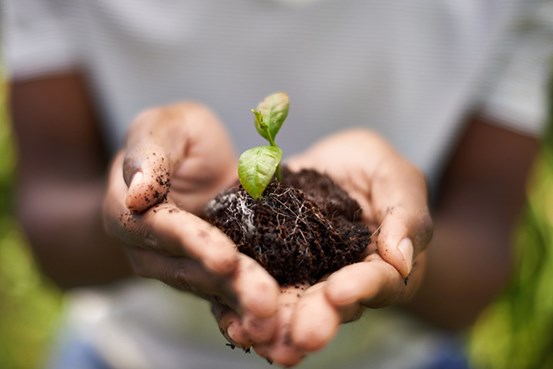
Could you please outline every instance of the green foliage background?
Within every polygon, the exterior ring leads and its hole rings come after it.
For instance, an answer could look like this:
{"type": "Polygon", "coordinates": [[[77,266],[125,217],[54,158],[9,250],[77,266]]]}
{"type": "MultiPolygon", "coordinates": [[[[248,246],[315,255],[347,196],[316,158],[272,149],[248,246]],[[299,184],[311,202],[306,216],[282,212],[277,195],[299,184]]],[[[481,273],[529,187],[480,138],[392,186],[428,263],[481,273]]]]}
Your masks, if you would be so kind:
{"type": "Polygon", "coordinates": [[[473,331],[470,347],[472,358],[479,368],[490,369],[544,369],[553,368],[553,83],[551,83],[549,99],[550,105],[547,124],[548,129],[543,141],[541,152],[537,161],[528,191],[528,204],[516,237],[517,267],[510,284],[502,296],[483,315],[473,331]]]}
{"type": "Polygon", "coordinates": [[[5,103],[7,91],[5,84],[0,77],[0,369],[27,369],[40,367],[44,361],[57,324],[62,301],[61,294],[41,279],[13,215],[13,179],[15,163],[10,129],[8,124],[5,103]]]}

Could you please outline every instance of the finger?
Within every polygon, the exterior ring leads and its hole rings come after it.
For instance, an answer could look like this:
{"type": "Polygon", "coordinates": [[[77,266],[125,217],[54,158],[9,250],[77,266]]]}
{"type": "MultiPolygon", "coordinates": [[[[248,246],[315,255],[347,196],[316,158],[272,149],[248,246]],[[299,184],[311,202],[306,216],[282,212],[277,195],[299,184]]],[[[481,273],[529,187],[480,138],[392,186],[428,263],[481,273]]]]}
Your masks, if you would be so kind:
{"type": "Polygon", "coordinates": [[[262,343],[255,343],[253,347],[259,355],[266,358],[269,362],[286,367],[292,367],[302,361],[305,356],[305,352],[301,350],[293,343],[291,335],[291,321],[295,307],[300,295],[303,291],[302,287],[288,287],[283,289],[279,296],[278,311],[278,326],[276,334],[270,342],[262,343]]]}
{"type": "Polygon", "coordinates": [[[278,298],[280,291],[277,283],[256,261],[240,253],[238,266],[232,277],[232,287],[239,298],[242,318],[242,324],[249,338],[258,343],[270,341],[273,336],[276,329],[277,319],[278,298]]]}
{"type": "Polygon", "coordinates": [[[155,145],[141,145],[128,150],[124,160],[123,169],[123,177],[128,186],[128,190],[126,196],[126,205],[129,210],[140,213],[152,206],[165,200],[170,189],[171,165],[168,158],[163,150],[159,147],[155,145]]]}
{"type": "Polygon", "coordinates": [[[238,261],[238,253],[233,242],[219,230],[195,215],[179,209],[170,204],[160,204],[142,214],[134,214],[127,209],[123,201],[126,189],[123,179],[119,174],[118,165],[123,161],[120,153],[116,158],[110,172],[108,191],[104,204],[105,224],[108,232],[122,240],[128,245],[135,246],[157,251],[172,256],[188,256],[200,261],[209,269],[218,274],[227,274],[234,270],[238,261]]]}
{"type": "Polygon", "coordinates": [[[241,347],[249,347],[252,342],[261,343],[270,341],[275,334],[278,320],[276,315],[278,306],[278,298],[280,291],[277,282],[257,263],[245,255],[240,255],[240,260],[238,266],[229,283],[238,300],[238,304],[234,306],[234,311],[225,311],[225,314],[220,316],[220,328],[225,330],[226,335],[241,347]]]}
{"type": "MultiPolygon", "coordinates": [[[[214,274],[196,261],[190,259],[165,256],[152,251],[140,249],[130,249],[128,253],[137,274],[143,277],[157,279],[175,288],[192,293],[210,301],[218,301],[223,303],[235,312],[240,312],[240,321],[227,332],[229,337],[237,336],[236,340],[244,347],[244,340],[260,342],[265,342],[271,339],[274,334],[277,322],[276,315],[279,290],[275,280],[270,277],[264,269],[245,255],[241,255],[241,260],[236,272],[229,276],[222,277],[214,274]]],[[[236,320],[233,315],[228,315],[226,324],[236,320]]]]}
{"type": "Polygon", "coordinates": [[[303,350],[309,352],[317,351],[323,348],[335,335],[341,322],[341,318],[338,312],[327,300],[324,293],[324,285],[325,281],[311,287],[303,294],[298,303],[292,322],[292,342],[303,350]]]}
{"type": "Polygon", "coordinates": [[[117,225],[119,234],[123,234],[123,238],[131,246],[140,247],[170,256],[181,257],[185,256],[199,261],[208,269],[216,274],[227,275],[234,271],[238,262],[238,253],[233,242],[217,228],[192,214],[168,204],[162,204],[152,208],[143,214],[138,215],[127,212],[123,213],[121,223],[117,225]]]}
{"type": "Polygon", "coordinates": [[[218,119],[210,110],[200,104],[190,103],[180,103],[145,111],[137,117],[130,127],[125,148],[126,154],[124,169],[125,182],[130,187],[126,205],[133,211],[140,212],[161,201],[167,196],[169,188],[169,180],[176,196],[175,200],[180,207],[196,213],[201,211],[206,201],[231,183],[236,177],[235,153],[227,133],[218,119]],[[205,193],[205,197],[197,198],[198,192],[205,193]]]}
{"type": "Polygon", "coordinates": [[[231,345],[237,346],[243,349],[247,349],[252,346],[253,342],[249,338],[245,329],[243,328],[240,316],[228,307],[218,303],[212,303],[211,310],[217,322],[221,333],[231,345]]]}
{"type": "Polygon", "coordinates": [[[126,206],[131,210],[139,213],[164,200],[168,194],[171,176],[176,166],[182,159],[189,145],[195,138],[190,136],[188,126],[189,104],[176,104],[171,106],[146,110],[138,115],[129,128],[125,148],[125,156],[123,166],[123,176],[129,192],[126,197],[126,206]]]}
{"type": "Polygon", "coordinates": [[[234,243],[219,230],[200,218],[188,212],[181,210],[170,204],[161,204],[140,215],[131,213],[122,201],[125,197],[126,191],[126,186],[120,172],[124,154],[120,153],[114,160],[110,173],[108,191],[104,205],[105,220],[108,231],[129,244],[155,250],[169,255],[178,256],[186,255],[202,261],[212,271],[225,274],[233,271],[237,261],[237,252],[234,243]]]}
{"type": "Polygon", "coordinates": [[[137,275],[146,278],[150,278],[159,280],[170,286],[183,291],[189,292],[210,301],[219,301],[237,310],[239,305],[238,299],[228,282],[226,277],[214,274],[197,261],[187,258],[166,256],[153,251],[142,249],[130,248],[127,250],[130,261],[137,275]]]}
{"type": "Polygon", "coordinates": [[[292,341],[302,350],[308,352],[314,352],[319,350],[326,346],[335,336],[338,330],[340,324],[352,321],[358,319],[361,315],[363,308],[360,304],[356,303],[342,306],[336,306],[330,303],[325,294],[325,281],[310,288],[306,292],[301,298],[294,314],[292,328],[292,341]]]}
{"type": "Polygon", "coordinates": [[[431,238],[432,232],[432,223],[428,207],[427,192],[424,176],[413,166],[398,156],[397,160],[390,160],[388,166],[378,170],[372,190],[371,197],[374,205],[374,209],[378,209],[377,219],[382,219],[377,233],[373,236],[380,256],[386,261],[395,267],[404,278],[408,276],[412,269],[413,262],[419,253],[425,249],[431,238]]]}
{"type": "Polygon", "coordinates": [[[394,267],[382,260],[375,257],[369,257],[369,261],[362,262],[349,265],[332,274],[328,279],[325,286],[325,293],[330,303],[338,307],[344,307],[359,302],[367,307],[376,308],[388,305],[396,302],[403,298],[413,286],[406,284],[403,278],[394,267]]]}
{"type": "Polygon", "coordinates": [[[123,176],[125,183],[128,187],[128,192],[126,196],[126,206],[131,210],[139,213],[164,200],[169,190],[171,175],[179,152],[183,152],[187,143],[185,125],[176,108],[164,107],[165,108],[151,109],[147,110],[138,115],[129,128],[125,148],[125,155],[123,165],[123,176]]]}

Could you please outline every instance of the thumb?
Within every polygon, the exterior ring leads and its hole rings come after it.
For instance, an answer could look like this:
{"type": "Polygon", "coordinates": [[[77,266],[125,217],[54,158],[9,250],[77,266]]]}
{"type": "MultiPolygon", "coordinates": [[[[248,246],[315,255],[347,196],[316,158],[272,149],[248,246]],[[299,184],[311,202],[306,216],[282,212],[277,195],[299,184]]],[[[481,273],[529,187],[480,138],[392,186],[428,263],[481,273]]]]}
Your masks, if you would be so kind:
{"type": "Polygon", "coordinates": [[[416,211],[409,211],[399,206],[395,209],[390,211],[377,231],[376,242],[379,254],[384,260],[395,267],[402,277],[407,278],[411,272],[414,261],[419,253],[423,251],[429,243],[432,236],[432,221],[429,214],[426,210],[416,211]]]}
{"type": "Polygon", "coordinates": [[[143,212],[152,206],[165,200],[170,188],[170,165],[168,157],[159,146],[152,145],[147,147],[140,147],[127,152],[123,164],[123,176],[128,188],[126,199],[126,205],[129,210],[139,213],[143,212]]]}
{"type": "Polygon", "coordinates": [[[413,265],[415,251],[411,239],[406,236],[398,241],[395,245],[390,245],[386,240],[380,241],[378,249],[379,253],[383,259],[396,268],[397,271],[401,274],[403,278],[407,278],[411,272],[413,265]]]}

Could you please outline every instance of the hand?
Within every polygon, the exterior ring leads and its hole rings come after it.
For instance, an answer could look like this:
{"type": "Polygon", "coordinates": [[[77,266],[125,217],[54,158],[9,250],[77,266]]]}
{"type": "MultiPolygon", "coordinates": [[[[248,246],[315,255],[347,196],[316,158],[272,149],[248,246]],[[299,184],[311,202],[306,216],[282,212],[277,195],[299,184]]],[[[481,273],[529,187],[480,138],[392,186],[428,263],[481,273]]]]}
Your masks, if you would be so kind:
{"type": "MultiPolygon", "coordinates": [[[[382,138],[370,132],[362,130],[351,130],[330,137],[320,142],[304,153],[290,160],[288,166],[295,171],[304,168],[312,168],[329,175],[359,203],[363,210],[363,221],[373,230],[377,229],[373,237],[370,254],[361,262],[344,267],[318,283],[302,291],[296,291],[292,288],[283,289],[279,298],[279,330],[272,341],[252,345],[258,353],[282,365],[290,366],[296,364],[307,354],[323,348],[335,335],[340,324],[357,319],[366,308],[377,308],[406,301],[414,294],[420,281],[424,267],[425,249],[431,238],[432,225],[427,204],[427,191],[423,175],[389,146],[382,138]]],[[[245,334],[237,323],[234,327],[234,336],[238,339],[244,338],[245,334]]],[[[233,320],[232,313],[226,319],[233,320]]]]}
{"type": "Polygon", "coordinates": [[[405,302],[414,294],[420,282],[424,268],[425,249],[430,241],[432,233],[432,223],[427,203],[427,189],[423,174],[401,156],[381,137],[369,131],[361,130],[349,130],[321,141],[305,153],[291,160],[289,164],[292,170],[303,168],[312,168],[329,175],[360,204],[363,211],[363,220],[371,229],[376,229],[372,242],[377,252],[369,254],[362,262],[347,266],[330,275],[316,290],[308,289],[299,302],[292,321],[292,340],[298,347],[310,352],[320,349],[329,342],[336,332],[339,324],[358,318],[365,308],[375,308],[405,302]]]}
{"type": "Polygon", "coordinates": [[[131,126],[124,151],[117,155],[111,167],[104,207],[105,224],[108,232],[123,242],[134,271],[141,276],[160,280],[178,289],[193,293],[205,299],[239,311],[245,330],[252,339],[263,342],[271,338],[274,332],[278,287],[276,283],[261,266],[248,257],[239,253],[230,239],[199,217],[206,202],[235,181],[236,159],[230,140],[215,116],[206,108],[196,104],[178,104],[150,110],[140,115],[131,126]]]}
{"type": "Polygon", "coordinates": [[[257,354],[263,357],[271,363],[286,367],[290,367],[299,363],[306,356],[307,351],[299,347],[293,343],[290,329],[293,316],[302,295],[308,286],[293,286],[282,288],[278,300],[278,305],[276,333],[273,335],[272,339],[261,342],[251,338],[242,320],[238,314],[230,308],[217,304],[212,304],[212,311],[218,322],[222,333],[228,341],[232,344],[242,348],[246,348],[253,347],[257,354]]]}
{"type": "Polygon", "coordinates": [[[381,137],[370,131],[358,129],[353,129],[329,137],[321,141],[306,152],[291,159],[287,166],[296,171],[305,168],[311,168],[327,174],[354,198],[358,201],[363,211],[363,221],[372,229],[378,229],[377,236],[373,240],[382,259],[396,268],[403,278],[408,277],[411,272],[415,258],[425,249],[432,235],[432,224],[427,202],[427,189],[424,175],[398,153],[381,137]]]}

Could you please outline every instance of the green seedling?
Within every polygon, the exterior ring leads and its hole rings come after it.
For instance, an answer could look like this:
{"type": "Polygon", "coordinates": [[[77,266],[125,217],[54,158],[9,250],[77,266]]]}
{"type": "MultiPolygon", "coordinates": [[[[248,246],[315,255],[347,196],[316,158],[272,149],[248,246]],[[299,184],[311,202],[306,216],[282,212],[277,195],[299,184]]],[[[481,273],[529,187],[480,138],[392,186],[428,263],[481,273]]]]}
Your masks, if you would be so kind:
{"type": "Polygon", "coordinates": [[[240,181],[246,192],[256,200],[260,199],[264,191],[275,175],[278,181],[281,179],[280,168],[280,164],[282,157],[282,150],[275,142],[275,138],[278,133],[288,114],[289,106],[289,99],[286,93],[279,92],[268,96],[253,110],[255,127],[258,133],[269,142],[269,145],[254,147],[243,152],[239,159],[238,166],[238,173],[240,181]]]}

